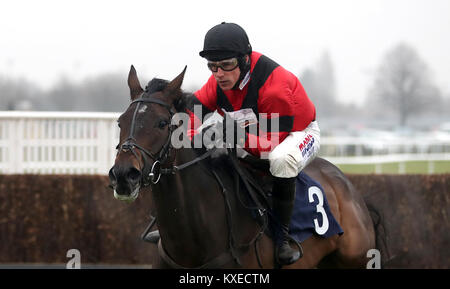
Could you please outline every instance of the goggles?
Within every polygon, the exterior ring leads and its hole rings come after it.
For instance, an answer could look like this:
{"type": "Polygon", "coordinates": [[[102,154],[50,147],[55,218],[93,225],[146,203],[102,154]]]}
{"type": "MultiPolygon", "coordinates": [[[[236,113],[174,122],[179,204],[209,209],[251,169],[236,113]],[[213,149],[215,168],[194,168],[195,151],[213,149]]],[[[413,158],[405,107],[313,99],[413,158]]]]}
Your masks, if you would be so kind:
{"type": "Polygon", "coordinates": [[[232,59],[228,59],[220,61],[214,62],[216,61],[208,61],[207,65],[209,69],[213,72],[217,72],[218,70],[218,68],[220,68],[224,71],[231,71],[235,69],[239,64],[237,58],[230,58],[232,59]]]}

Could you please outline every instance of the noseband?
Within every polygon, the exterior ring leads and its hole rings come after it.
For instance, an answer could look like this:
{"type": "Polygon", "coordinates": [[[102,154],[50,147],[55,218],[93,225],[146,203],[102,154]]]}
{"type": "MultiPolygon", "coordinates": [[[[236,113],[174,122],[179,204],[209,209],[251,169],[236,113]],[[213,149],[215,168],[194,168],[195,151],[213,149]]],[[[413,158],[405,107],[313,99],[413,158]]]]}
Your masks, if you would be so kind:
{"type": "Polygon", "coordinates": [[[138,156],[135,149],[139,150],[144,160],[143,168],[141,168],[142,174],[142,178],[141,180],[144,187],[148,186],[151,183],[155,184],[158,183],[161,176],[161,164],[167,160],[171,146],[171,137],[173,130],[172,126],[169,122],[169,131],[167,139],[164,145],[159,152],[155,154],[149,151],[137,143],[134,134],[136,122],[136,117],[141,103],[155,103],[160,105],[167,109],[171,120],[174,114],[169,105],[165,102],[151,95],[144,97],[145,93],[144,93],[139,97],[131,102],[130,106],[137,102],[136,107],[134,111],[130,129],[130,133],[127,139],[116,147],[118,150],[117,154],[123,151],[124,152],[131,151],[134,156],[139,160],[138,156]],[[149,162],[148,157],[150,157],[154,162],[149,170],[149,162]]]}

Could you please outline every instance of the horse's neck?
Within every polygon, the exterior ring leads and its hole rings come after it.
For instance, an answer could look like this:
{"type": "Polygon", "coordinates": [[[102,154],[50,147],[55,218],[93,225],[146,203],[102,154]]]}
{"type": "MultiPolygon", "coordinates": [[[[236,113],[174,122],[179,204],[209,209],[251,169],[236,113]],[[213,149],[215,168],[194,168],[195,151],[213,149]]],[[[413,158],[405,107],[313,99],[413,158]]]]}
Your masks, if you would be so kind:
{"type": "MultiPolygon", "coordinates": [[[[186,252],[197,252],[200,258],[207,258],[223,250],[227,245],[227,223],[223,196],[215,178],[202,164],[195,164],[173,175],[163,176],[159,186],[155,187],[154,196],[158,217],[158,225],[163,243],[169,254],[175,255],[179,258],[183,258],[186,252]]],[[[192,160],[197,156],[192,149],[181,149],[177,151],[176,160],[177,166],[192,160]]],[[[185,256],[185,264],[192,260],[192,256],[185,256]]]]}

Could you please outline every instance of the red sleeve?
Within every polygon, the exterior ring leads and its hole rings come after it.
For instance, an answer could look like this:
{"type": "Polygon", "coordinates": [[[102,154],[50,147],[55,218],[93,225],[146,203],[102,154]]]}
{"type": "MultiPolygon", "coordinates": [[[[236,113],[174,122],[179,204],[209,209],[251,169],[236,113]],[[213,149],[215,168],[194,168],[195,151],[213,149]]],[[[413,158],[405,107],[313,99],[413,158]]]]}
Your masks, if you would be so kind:
{"type": "Polygon", "coordinates": [[[258,136],[254,135],[250,133],[247,133],[247,141],[245,146],[245,150],[252,154],[252,155],[260,157],[262,153],[267,153],[271,152],[274,148],[286,138],[289,132],[270,132],[268,133],[263,133],[258,136]]]}
{"type": "Polygon", "coordinates": [[[217,83],[213,75],[211,75],[206,84],[199,90],[194,93],[194,94],[201,104],[206,107],[209,111],[212,111],[216,110],[217,106],[217,83]]]}
{"type": "Polygon", "coordinates": [[[212,74],[206,84],[200,89],[194,93],[194,99],[193,103],[194,107],[190,111],[188,108],[187,112],[190,116],[190,125],[187,133],[190,138],[197,133],[196,129],[201,125],[205,115],[208,113],[214,112],[217,108],[217,84],[212,74]]]}

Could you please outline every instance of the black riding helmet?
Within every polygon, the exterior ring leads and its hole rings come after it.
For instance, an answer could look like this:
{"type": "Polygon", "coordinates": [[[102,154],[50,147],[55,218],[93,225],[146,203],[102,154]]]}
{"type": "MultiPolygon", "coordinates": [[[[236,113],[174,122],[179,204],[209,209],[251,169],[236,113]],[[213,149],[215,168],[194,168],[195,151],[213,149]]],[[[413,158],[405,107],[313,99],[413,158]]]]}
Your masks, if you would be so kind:
{"type": "Polygon", "coordinates": [[[244,29],[235,23],[229,23],[223,22],[215,26],[208,31],[205,36],[203,49],[199,54],[200,56],[205,58],[210,61],[219,61],[235,57],[238,59],[241,74],[238,83],[243,79],[250,68],[250,61],[245,61],[245,55],[250,55],[252,51],[252,48],[247,35],[244,29]]]}
{"type": "Polygon", "coordinates": [[[252,48],[247,35],[243,28],[236,24],[223,22],[215,26],[209,30],[205,36],[203,50],[199,54],[200,56],[212,61],[218,61],[233,57],[243,56],[252,52],[252,48]]]}

